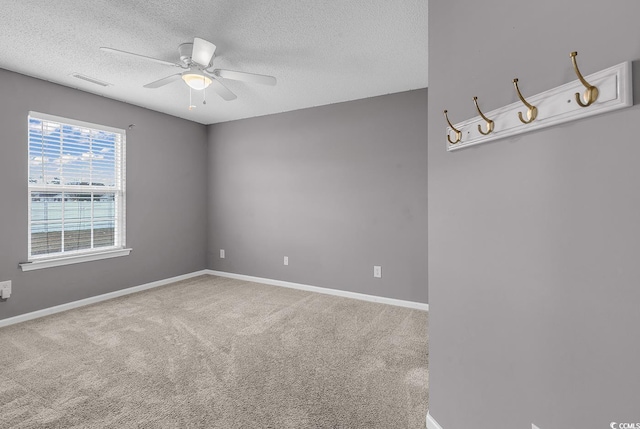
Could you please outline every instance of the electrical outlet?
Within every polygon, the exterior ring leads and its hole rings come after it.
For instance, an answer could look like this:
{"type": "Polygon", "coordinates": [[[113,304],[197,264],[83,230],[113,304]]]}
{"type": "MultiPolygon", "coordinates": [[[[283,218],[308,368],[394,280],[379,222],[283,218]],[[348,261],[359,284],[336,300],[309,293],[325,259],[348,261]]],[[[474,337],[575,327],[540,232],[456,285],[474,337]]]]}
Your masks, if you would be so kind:
{"type": "Polygon", "coordinates": [[[220,258],[223,259],[225,258],[225,251],[224,249],[220,249],[220,258]]]}
{"type": "Polygon", "coordinates": [[[380,278],[382,277],[381,272],[381,266],[374,266],[374,278],[380,278]]]}
{"type": "Polygon", "coordinates": [[[288,256],[284,256],[284,265],[287,266],[289,265],[289,260],[288,256]]]}
{"type": "Polygon", "coordinates": [[[11,281],[3,281],[5,282],[0,282],[0,298],[3,299],[7,299],[10,297],[12,290],[12,285],[11,281]]]}

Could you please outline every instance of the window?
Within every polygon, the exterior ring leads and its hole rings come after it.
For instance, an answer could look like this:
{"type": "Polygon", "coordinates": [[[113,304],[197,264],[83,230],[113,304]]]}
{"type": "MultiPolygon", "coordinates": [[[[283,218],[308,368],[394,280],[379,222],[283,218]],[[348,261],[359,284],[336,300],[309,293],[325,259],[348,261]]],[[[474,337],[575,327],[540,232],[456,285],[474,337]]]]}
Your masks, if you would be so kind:
{"type": "Polygon", "coordinates": [[[28,252],[29,262],[21,264],[23,271],[128,254],[130,249],[125,250],[125,131],[34,112],[30,112],[28,119],[28,189],[29,207],[28,252]]]}

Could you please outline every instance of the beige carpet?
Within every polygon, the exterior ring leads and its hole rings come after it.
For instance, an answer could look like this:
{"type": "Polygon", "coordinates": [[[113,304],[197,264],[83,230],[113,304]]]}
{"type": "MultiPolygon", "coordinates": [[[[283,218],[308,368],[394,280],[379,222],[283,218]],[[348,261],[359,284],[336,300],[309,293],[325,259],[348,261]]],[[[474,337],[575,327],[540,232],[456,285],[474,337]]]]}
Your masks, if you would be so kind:
{"type": "Polygon", "coordinates": [[[287,428],[367,429],[424,428],[427,405],[427,312],[211,276],[201,277],[0,329],[0,427],[5,428],[287,428]]]}

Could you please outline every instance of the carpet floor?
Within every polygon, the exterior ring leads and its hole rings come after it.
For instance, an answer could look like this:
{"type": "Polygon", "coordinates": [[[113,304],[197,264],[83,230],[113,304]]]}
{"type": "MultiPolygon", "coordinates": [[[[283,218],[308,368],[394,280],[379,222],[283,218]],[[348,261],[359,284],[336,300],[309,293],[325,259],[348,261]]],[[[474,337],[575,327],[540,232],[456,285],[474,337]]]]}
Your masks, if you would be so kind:
{"type": "Polygon", "coordinates": [[[312,428],[343,429],[387,429],[424,428],[428,401],[427,344],[427,312],[416,310],[212,276],[203,276],[0,329],[0,428],[148,428],[291,429],[312,428]]]}

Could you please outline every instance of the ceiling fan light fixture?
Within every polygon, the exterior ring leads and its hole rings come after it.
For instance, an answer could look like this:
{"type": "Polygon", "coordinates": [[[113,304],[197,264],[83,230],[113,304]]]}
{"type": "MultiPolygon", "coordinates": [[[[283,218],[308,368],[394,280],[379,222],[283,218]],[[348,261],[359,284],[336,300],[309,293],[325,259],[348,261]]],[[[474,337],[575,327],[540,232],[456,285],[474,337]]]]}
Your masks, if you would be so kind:
{"type": "Polygon", "coordinates": [[[207,76],[203,74],[189,72],[182,74],[182,78],[188,86],[195,90],[202,90],[208,87],[212,83],[212,79],[207,76]]]}

